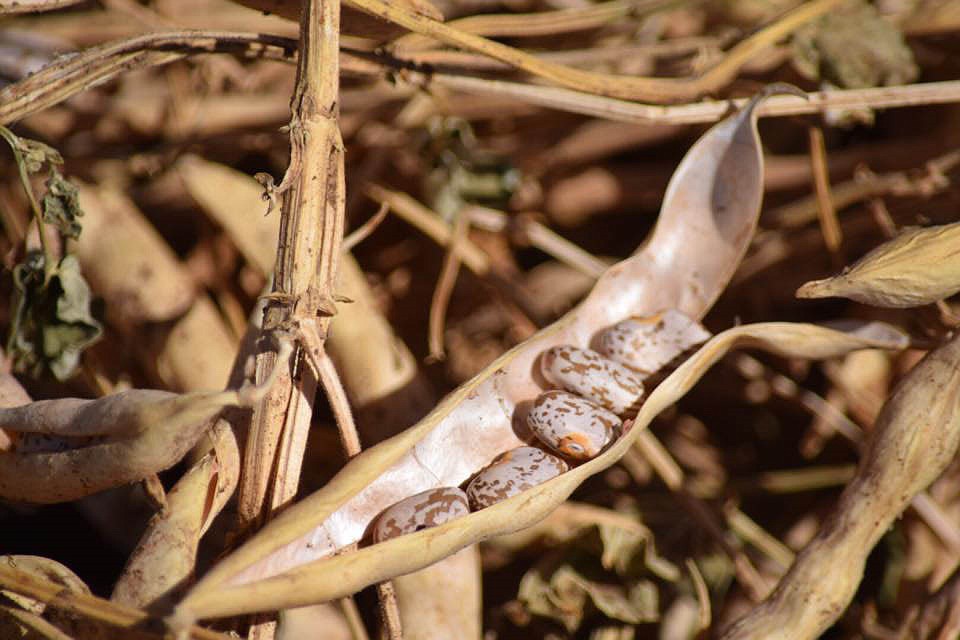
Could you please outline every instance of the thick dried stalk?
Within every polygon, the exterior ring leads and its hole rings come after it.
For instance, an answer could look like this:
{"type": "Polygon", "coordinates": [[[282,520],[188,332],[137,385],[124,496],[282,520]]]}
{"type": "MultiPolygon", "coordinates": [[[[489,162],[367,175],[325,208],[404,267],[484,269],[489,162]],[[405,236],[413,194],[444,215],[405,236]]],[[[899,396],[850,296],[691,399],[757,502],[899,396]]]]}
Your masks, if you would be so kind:
{"type": "MultiPolygon", "coordinates": [[[[333,293],[343,231],[343,146],[337,123],[339,2],[312,0],[306,7],[302,18],[300,57],[295,91],[292,99],[291,164],[280,188],[283,192],[282,217],[271,305],[265,310],[262,336],[278,330],[296,329],[315,332],[321,347],[330,315],[334,314],[333,293]]],[[[244,472],[238,497],[239,524],[243,529],[264,520],[274,508],[291,499],[295,491],[317,381],[305,370],[295,381],[290,373],[282,376],[273,390],[255,410],[244,453],[244,472]],[[284,446],[285,460],[278,460],[278,450],[284,446]],[[282,467],[285,473],[272,477],[275,469],[282,467]],[[267,501],[272,482],[274,491],[268,507],[267,501]]],[[[266,350],[257,357],[257,379],[272,369],[276,354],[266,350]]]]}

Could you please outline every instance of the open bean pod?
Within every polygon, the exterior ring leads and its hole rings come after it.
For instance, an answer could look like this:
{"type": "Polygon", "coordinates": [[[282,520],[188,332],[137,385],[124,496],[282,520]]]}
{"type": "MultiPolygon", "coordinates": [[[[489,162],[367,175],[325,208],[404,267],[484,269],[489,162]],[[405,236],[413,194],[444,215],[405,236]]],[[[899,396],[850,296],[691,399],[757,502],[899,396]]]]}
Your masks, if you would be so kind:
{"type": "Polygon", "coordinates": [[[209,572],[180,603],[177,618],[210,617],[296,606],[350,594],[366,585],[418,569],[484,538],[521,529],[544,517],[589,476],[616,462],[654,415],[683,395],[713,362],[734,345],[745,343],[800,357],[823,357],[857,348],[902,346],[903,336],[887,328],[872,328],[864,336],[804,325],[762,325],[733,329],[711,340],[656,388],[642,405],[637,419],[625,423],[622,435],[596,457],[531,488],[465,516],[354,551],[334,555],[337,550],[360,541],[374,519],[386,509],[414,495],[441,486],[460,487],[502,453],[528,444],[529,433],[517,431],[520,407],[527,411],[553,385],[540,374],[541,356],[556,346],[588,350],[602,331],[632,317],[647,317],[673,309],[693,320],[702,316],[725,286],[746,249],[756,223],[762,194],[762,159],[756,131],[755,106],[763,96],[783,88],[773,88],[706,133],[689,152],[671,180],[654,234],[638,254],[608,269],[586,300],[564,317],[496,360],[484,371],[449,395],[417,425],[353,458],[328,485],[287,510],[209,572]]]}

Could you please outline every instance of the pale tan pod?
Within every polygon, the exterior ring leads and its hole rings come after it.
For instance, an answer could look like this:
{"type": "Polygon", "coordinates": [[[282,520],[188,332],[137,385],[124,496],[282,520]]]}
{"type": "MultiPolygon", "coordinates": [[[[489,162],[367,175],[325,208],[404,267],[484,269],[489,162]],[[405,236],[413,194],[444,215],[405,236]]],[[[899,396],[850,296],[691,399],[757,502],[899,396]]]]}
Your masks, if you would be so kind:
{"type": "Polygon", "coordinates": [[[692,347],[709,339],[711,334],[694,319],[679,311],[671,309],[652,316],[628,318],[609,327],[600,332],[597,337],[597,345],[599,352],[611,359],[647,374],[656,372],[675,358],[692,347]]]}
{"type": "Polygon", "coordinates": [[[569,467],[563,460],[535,447],[519,447],[499,455],[470,482],[466,490],[471,508],[477,510],[485,508],[553,478],[567,471],[569,467]]]}
{"type": "Polygon", "coordinates": [[[467,495],[457,487],[440,487],[416,494],[398,502],[384,510],[378,517],[374,525],[372,535],[374,543],[442,524],[469,513],[467,495]]]}
{"type": "Polygon", "coordinates": [[[588,460],[596,456],[612,441],[617,437],[621,421],[615,414],[589,400],[565,391],[551,390],[539,395],[527,416],[527,423],[534,435],[547,446],[568,458],[580,461],[588,460]]]}
{"type": "Polygon", "coordinates": [[[618,414],[623,414],[635,406],[644,393],[643,385],[639,375],[622,364],[613,361],[590,349],[582,349],[568,345],[561,345],[546,350],[541,357],[541,370],[547,381],[556,386],[589,399],[618,414]]]}

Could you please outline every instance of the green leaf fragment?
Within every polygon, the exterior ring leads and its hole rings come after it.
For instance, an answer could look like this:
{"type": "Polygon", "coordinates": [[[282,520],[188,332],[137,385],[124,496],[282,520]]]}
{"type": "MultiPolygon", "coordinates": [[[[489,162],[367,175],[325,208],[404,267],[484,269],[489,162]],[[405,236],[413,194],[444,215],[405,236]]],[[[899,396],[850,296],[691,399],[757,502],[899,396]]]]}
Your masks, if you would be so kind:
{"type": "Polygon", "coordinates": [[[83,215],[79,200],[79,193],[77,187],[63,177],[59,172],[53,169],[46,183],[47,191],[43,200],[43,218],[45,223],[52,224],[66,237],[78,239],[82,228],[77,219],[83,215]]]}
{"type": "Polygon", "coordinates": [[[588,613],[589,604],[610,619],[631,624],[654,622],[659,619],[659,594],[656,586],[649,580],[639,580],[627,585],[600,582],[587,577],[569,564],[563,564],[548,576],[544,575],[541,568],[535,568],[526,574],[520,583],[519,598],[532,613],[557,620],[570,632],[577,630],[588,613]]]}
{"type": "Polygon", "coordinates": [[[41,252],[31,252],[13,271],[15,290],[14,310],[7,348],[17,371],[29,373],[36,377],[47,367],[58,380],[66,380],[74,373],[83,350],[93,344],[102,335],[102,326],[91,314],[92,293],[81,273],[78,261],[74,256],[68,255],[62,259],[49,282],[44,285],[44,258],[41,252]]]}
{"type": "Polygon", "coordinates": [[[919,70],[901,32],[882,17],[874,6],[865,2],[849,4],[848,9],[831,13],[797,31],[792,40],[792,60],[794,68],[802,75],[812,80],[823,80],[842,88],[865,88],[906,84],[918,78],[919,70]]]}
{"type": "Polygon", "coordinates": [[[40,172],[45,164],[56,165],[63,165],[63,157],[56,149],[39,141],[23,138],[15,137],[15,150],[21,155],[26,169],[28,173],[32,174],[40,172]]]}

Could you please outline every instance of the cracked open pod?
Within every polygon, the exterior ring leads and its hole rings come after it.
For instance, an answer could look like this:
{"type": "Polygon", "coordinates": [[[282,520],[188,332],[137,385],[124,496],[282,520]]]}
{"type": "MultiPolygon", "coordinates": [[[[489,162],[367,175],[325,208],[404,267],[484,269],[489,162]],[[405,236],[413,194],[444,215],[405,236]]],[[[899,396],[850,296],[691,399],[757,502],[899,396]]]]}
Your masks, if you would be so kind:
{"type": "MultiPolygon", "coordinates": [[[[586,478],[616,462],[657,412],[677,401],[725,350],[742,343],[801,357],[827,357],[858,348],[903,346],[903,336],[883,325],[852,333],[804,325],[771,324],[736,328],[712,339],[650,394],[634,421],[627,420],[618,439],[597,457],[503,501],[451,521],[356,550],[338,552],[362,540],[377,514],[406,498],[439,486],[460,487],[501,453],[532,443],[522,415],[540,395],[554,388],[539,372],[541,354],[561,344],[588,349],[600,332],[630,317],[647,318],[673,309],[694,320],[703,316],[724,288],[747,247],[754,230],[762,196],[763,167],[754,109],[761,98],[783,88],[773,87],[751,102],[745,109],[713,127],[691,149],[671,179],[653,236],[638,253],[607,270],[586,300],[561,319],[508,352],[448,396],[417,425],[353,458],[329,484],[284,512],[204,576],[179,605],[176,619],[204,618],[291,607],[343,596],[378,581],[422,568],[478,540],[524,528],[546,516],[586,478]]],[[[658,345],[675,343],[678,354],[691,345],[681,340],[661,340],[658,345]]]]}

